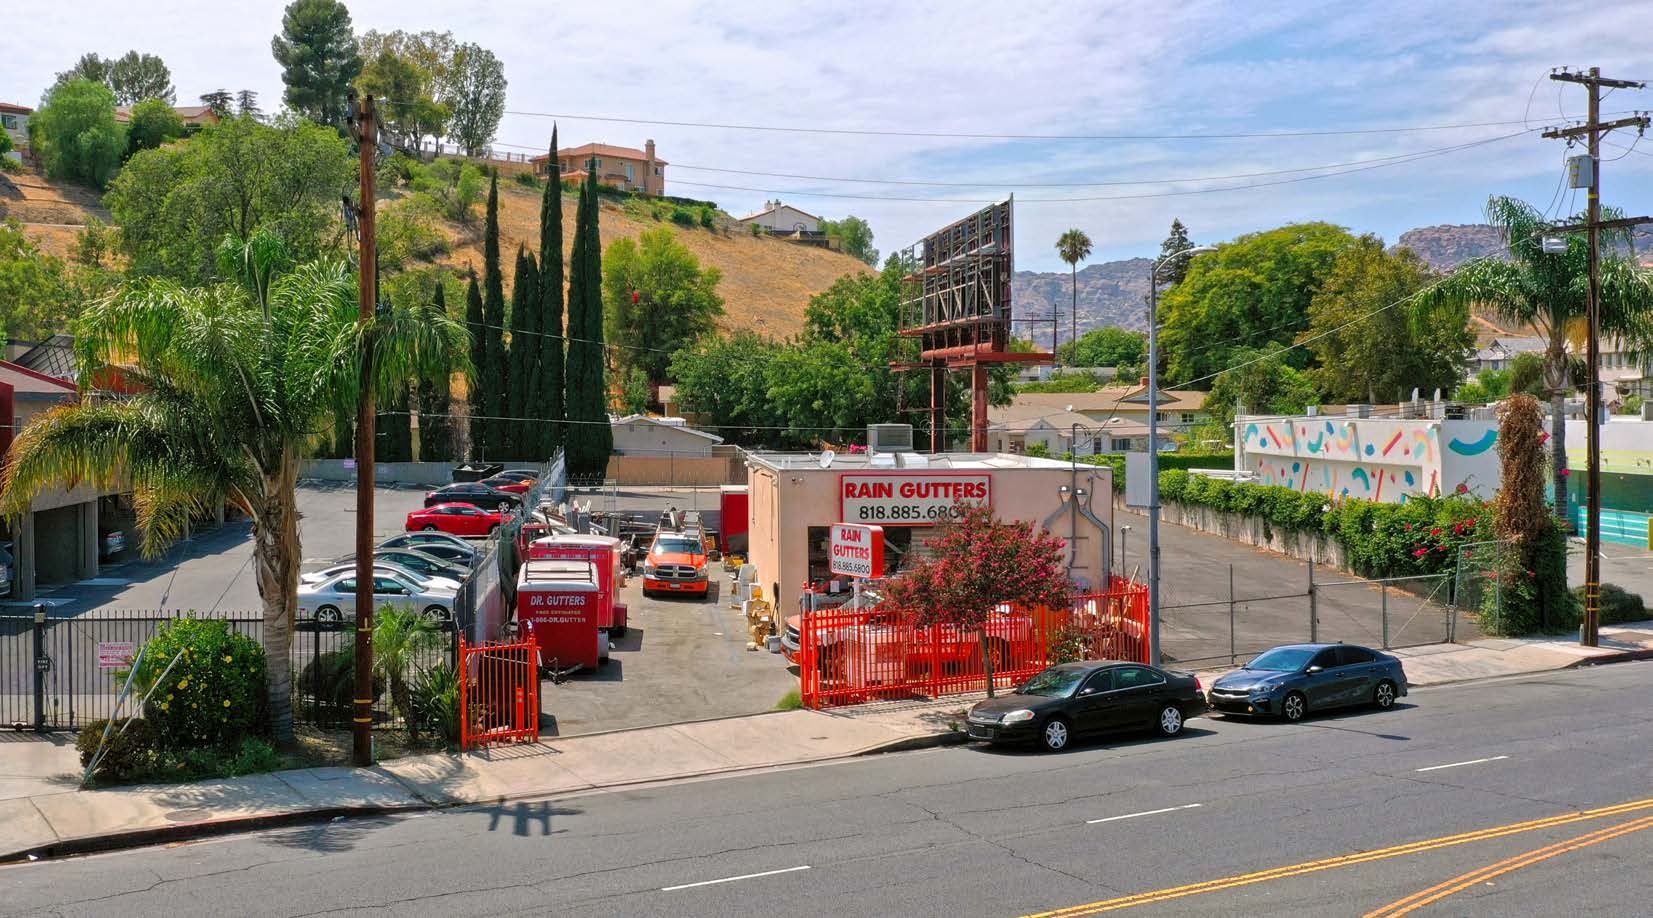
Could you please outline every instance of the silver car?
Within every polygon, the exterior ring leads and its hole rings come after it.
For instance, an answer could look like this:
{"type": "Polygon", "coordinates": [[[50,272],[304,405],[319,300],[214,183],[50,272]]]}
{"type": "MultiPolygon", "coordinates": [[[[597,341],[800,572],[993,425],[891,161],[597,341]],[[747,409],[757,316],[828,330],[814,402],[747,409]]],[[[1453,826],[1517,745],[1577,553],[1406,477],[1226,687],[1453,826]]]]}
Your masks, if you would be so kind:
{"type": "MultiPolygon", "coordinates": [[[[373,565],[375,571],[391,574],[413,582],[420,587],[454,591],[459,589],[460,581],[450,577],[425,574],[390,560],[375,558],[373,565]]],[[[301,574],[300,578],[301,584],[314,584],[347,573],[353,573],[357,570],[354,559],[346,559],[316,571],[301,574]]]]}
{"type": "MultiPolygon", "coordinates": [[[[374,601],[376,606],[389,605],[417,610],[433,624],[446,625],[452,622],[456,592],[450,581],[420,580],[410,576],[411,572],[399,573],[378,566],[374,571],[374,601]]],[[[357,577],[353,568],[315,582],[300,584],[297,600],[300,617],[310,619],[320,628],[336,627],[346,619],[355,617],[357,577]]]]}

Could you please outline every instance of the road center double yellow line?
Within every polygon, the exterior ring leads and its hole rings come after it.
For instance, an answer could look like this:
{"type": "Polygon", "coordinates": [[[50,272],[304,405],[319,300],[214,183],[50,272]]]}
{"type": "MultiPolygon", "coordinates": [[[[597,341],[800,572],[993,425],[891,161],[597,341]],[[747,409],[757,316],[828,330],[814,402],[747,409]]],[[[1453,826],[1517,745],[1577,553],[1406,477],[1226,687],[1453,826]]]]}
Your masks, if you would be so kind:
{"type": "Polygon", "coordinates": [[[1653,808],[1653,797],[1606,807],[1569,813],[1378,849],[1279,867],[1268,870],[1219,878],[1202,882],[1098,901],[1030,915],[1025,918],[1075,918],[1219,891],[1312,873],[1551,828],[1577,822],[1606,818],[1653,808]]]}

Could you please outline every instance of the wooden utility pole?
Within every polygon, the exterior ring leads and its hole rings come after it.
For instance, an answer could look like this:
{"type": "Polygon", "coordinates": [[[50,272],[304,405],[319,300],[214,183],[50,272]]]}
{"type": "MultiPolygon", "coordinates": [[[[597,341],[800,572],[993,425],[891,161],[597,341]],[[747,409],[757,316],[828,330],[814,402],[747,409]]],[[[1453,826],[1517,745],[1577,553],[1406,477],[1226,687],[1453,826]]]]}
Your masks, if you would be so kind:
{"type": "MultiPolygon", "coordinates": [[[[1584,229],[1588,238],[1587,361],[1588,386],[1586,400],[1587,461],[1585,607],[1579,642],[1586,647],[1599,645],[1600,575],[1600,422],[1601,400],[1599,356],[1600,318],[1600,230],[1633,226],[1647,218],[1602,222],[1600,199],[1600,141],[1603,134],[1622,127],[1647,128],[1650,119],[1644,114],[1605,123],[1600,122],[1601,88],[1645,88],[1644,82],[1604,78],[1595,66],[1586,72],[1558,71],[1551,74],[1551,80],[1582,84],[1588,92],[1588,121],[1583,125],[1544,131],[1544,138],[1586,137],[1589,170],[1586,223],[1556,228],[1560,231],[1584,229]]],[[[1554,418],[1552,424],[1565,424],[1565,418],[1554,418]]]]}
{"type": "Polygon", "coordinates": [[[372,766],[373,680],[372,638],[374,623],[373,533],[375,493],[375,407],[372,383],[372,336],[364,331],[375,320],[376,308],[375,159],[378,139],[373,96],[367,95],[353,108],[352,133],[358,144],[360,168],[359,197],[356,213],[359,236],[359,321],[363,327],[355,449],[357,480],[355,617],[353,720],[353,762],[359,766],[372,766]]]}

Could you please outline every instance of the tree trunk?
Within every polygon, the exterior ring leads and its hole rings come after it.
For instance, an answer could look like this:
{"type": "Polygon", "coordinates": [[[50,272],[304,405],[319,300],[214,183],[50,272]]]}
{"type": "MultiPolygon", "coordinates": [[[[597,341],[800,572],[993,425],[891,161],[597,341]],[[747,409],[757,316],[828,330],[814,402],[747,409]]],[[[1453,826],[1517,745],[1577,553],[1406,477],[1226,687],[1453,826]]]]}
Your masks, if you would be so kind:
{"type": "Polygon", "coordinates": [[[986,690],[989,698],[995,698],[993,662],[991,656],[986,626],[984,623],[979,633],[979,637],[986,680],[986,690]]]}
{"type": "Polygon", "coordinates": [[[1552,420],[1551,443],[1554,496],[1553,504],[1556,515],[1560,518],[1564,531],[1572,531],[1572,520],[1569,513],[1569,504],[1564,407],[1565,396],[1560,389],[1551,389],[1551,414],[1552,420]]]}
{"type": "Polygon", "coordinates": [[[262,505],[254,516],[254,547],[253,558],[257,587],[263,603],[263,626],[262,641],[266,656],[267,694],[271,735],[278,745],[290,748],[294,742],[290,645],[295,614],[301,552],[298,534],[295,490],[298,465],[296,456],[288,454],[275,476],[265,478],[262,505]]]}

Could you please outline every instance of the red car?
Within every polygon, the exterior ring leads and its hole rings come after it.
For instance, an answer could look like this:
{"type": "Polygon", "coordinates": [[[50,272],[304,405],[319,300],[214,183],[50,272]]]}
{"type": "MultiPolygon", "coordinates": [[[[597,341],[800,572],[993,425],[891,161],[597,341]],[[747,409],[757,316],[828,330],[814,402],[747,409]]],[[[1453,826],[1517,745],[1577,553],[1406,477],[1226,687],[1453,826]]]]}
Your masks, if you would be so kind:
{"type": "Polygon", "coordinates": [[[446,503],[410,512],[407,516],[405,528],[409,531],[440,531],[455,535],[477,537],[490,535],[499,528],[504,518],[501,513],[482,509],[470,504],[458,503],[446,503]]]}
{"type": "Polygon", "coordinates": [[[510,477],[497,476],[484,479],[478,483],[505,492],[520,495],[525,493],[535,484],[535,480],[521,480],[510,477]]]}

